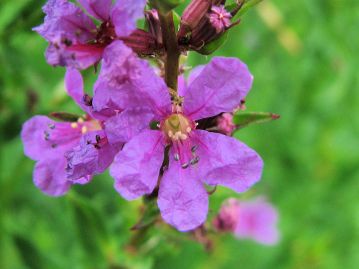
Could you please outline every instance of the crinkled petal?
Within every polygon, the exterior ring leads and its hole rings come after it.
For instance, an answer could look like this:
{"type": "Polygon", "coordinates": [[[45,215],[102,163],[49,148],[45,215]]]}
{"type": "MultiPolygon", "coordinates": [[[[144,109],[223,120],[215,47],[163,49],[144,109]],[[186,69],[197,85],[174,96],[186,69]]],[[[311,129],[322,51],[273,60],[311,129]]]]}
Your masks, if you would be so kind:
{"type": "Polygon", "coordinates": [[[245,98],[251,87],[253,78],[246,65],[236,58],[231,58],[215,57],[200,73],[189,86],[184,97],[184,109],[187,115],[188,115],[195,120],[215,116],[223,112],[230,112],[238,106],[241,100],[245,98]]]}
{"type": "Polygon", "coordinates": [[[66,159],[62,156],[57,156],[57,158],[49,159],[45,159],[36,163],[33,175],[34,180],[34,184],[43,192],[48,195],[53,196],[60,196],[65,194],[69,189],[71,185],[71,182],[67,180],[65,169],[66,165],[66,159]]]}
{"type": "Polygon", "coordinates": [[[78,1],[85,9],[90,15],[99,20],[103,21],[107,21],[110,17],[110,13],[112,4],[112,0],[78,0],[78,1]]]}
{"type": "Polygon", "coordinates": [[[105,131],[93,131],[85,134],[81,139],[79,145],[75,147],[70,151],[66,153],[67,163],[67,167],[66,169],[68,178],[73,181],[86,177],[88,178],[93,175],[102,173],[109,167],[118,151],[119,146],[113,146],[109,144],[105,135],[105,131]]]}
{"type": "Polygon", "coordinates": [[[95,86],[95,92],[93,102],[94,110],[99,111],[108,109],[119,110],[141,106],[146,106],[151,108],[156,114],[165,114],[170,108],[170,97],[165,84],[162,78],[158,77],[151,66],[145,61],[140,59],[121,41],[116,41],[107,47],[104,53],[104,57],[100,74],[95,86]]]}
{"type": "Polygon", "coordinates": [[[136,21],[140,18],[144,16],[144,9],[146,4],[146,0],[130,0],[132,1],[124,0],[117,0],[112,10],[111,18],[113,23],[115,27],[116,34],[119,36],[128,36],[136,27],[136,21]]]}
{"type": "Polygon", "coordinates": [[[204,223],[206,219],[208,210],[208,195],[195,169],[190,168],[183,169],[178,162],[172,161],[169,166],[169,168],[164,174],[161,181],[158,198],[158,205],[163,219],[168,223],[180,231],[187,231],[192,230],[204,223]]]}
{"type": "Polygon", "coordinates": [[[246,202],[240,202],[240,207],[237,226],[236,225],[235,233],[238,238],[251,238],[263,244],[272,245],[278,242],[279,238],[279,232],[277,226],[278,218],[278,214],[275,208],[269,203],[264,199],[258,198],[254,200],[246,202]]]}
{"type": "Polygon", "coordinates": [[[65,0],[49,0],[43,8],[43,10],[46,15],[45,19],[43,24],[39,26],[34,28],[34,30],[44,37],[47,41],[54,43],[58,41],[59,36],[63,36],[63,40],[67,39],[66,43],[70,42],[73,43],[84,43],[95,36],[93,33],[96,28],[96,26],[88,16],[78,7],[69,1],[65,0]]]}
{"type": "Polygon", "coordinates": [[[164,147],[162,140],[162,132],[147,130],[135,137],[126,144],[121,152],[119,152],[115,158],[114,162],[111,166],[110,171],[111,176],[115,179],[115,188],[126,200],[133,200],[143,195],[152,193],[157,183],[161,166],[164,158],[164,147]]]}
{"type": "Polygon", "coordinates": [[[105,122],[105,129],[109,142],[113,144],[121,142],[127,142],[145,129],[149,129],[150,123],[154,116],[151,110],[147,108],[137,107],[139,108],[128,109],[111,118],[105,122]]]}
{"type": "Polygon", "coordinates": [[[219,134],[200,130],[196,130],[196,135],[199,142],[197,153],[200,159],[198,166],[201,168],[202,173],[207,167],[207,172],[203,176],[206,183],[210,185],[221,185],[229,188],[237,192],[244,192],[261,179],[263,167],[263,162],[260,156],[253,150],[241,142],[234,138],[219,134]]]}
{"type": "Polygon", "coordinates": [[[72,129],[69,123],[59,123],[52,120],[45,116],[34,116],[34,117],[25,122],[21,132],[21,137],[24,147],[25,155],[34,160],[40,160],[46,158],[52,158],[57,155],[62,154],[76,143],[80,137],[81,130],[72,129]]]}

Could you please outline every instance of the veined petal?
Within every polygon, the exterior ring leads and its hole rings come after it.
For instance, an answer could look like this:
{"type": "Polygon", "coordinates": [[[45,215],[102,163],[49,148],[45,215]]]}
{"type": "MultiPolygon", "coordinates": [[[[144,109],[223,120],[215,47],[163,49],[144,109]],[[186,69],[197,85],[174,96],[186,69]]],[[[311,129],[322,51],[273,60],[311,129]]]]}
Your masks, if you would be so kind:
{"type": "Polygon", "coordinates": [[[161,166],[164,158],[164,149],[162,133],[158,131],[152,131],[148,130],[143,132],[128,142],[124,147],[122,151],[118,153],[110,169],[110,174],[115,180],[115,188],[126,200],[133,200],[143,195],[152,193],[157,183],[161,166]]]}
{"type": "Polygon", "coordinates": [[[24,149],[25,155],[34,160],[39,160],[47,158],[51,158],[62,154],[76,144],[81,136],[81,130],[72,128],[70,123],[60,123],[52,120],[45,116],[35,116],[24,123],[21,133],[21,138],[24,145],[24,149]]]}
{"type": "Polygon", "coordinates": [[[68,179],[74,181],[76,184],[76,180],[83,178],[89,178],[94,175],[102,173],[109,167],[119,149],[119,145],[111,145],[109,144],[104,131],[93,131],[85,134],[81,139],[79,145],[75,147],[70,151],[66,153],[67,165],[66,171],[68,179]]]}
{"type": "Polygon", "coordinates": [[[103,21],[107,21],[110,17],[110,13],[112,4],[112,0],[78,0],[78,1],[90,15],[99,20],[103,21]]]}
{"type": "Polygon", "coordinates": [[[171,161],[168,169],[164,174],[161,181],[158,198],[158,205],[163,219],[168,223],[180,231],[187,231],[192,230],[204,223],[206,219],[208,210],[208,195],[195,169],[190,168],[183,169],[177,161],[171,161]]]}
{"type": "Polygon", "coordinates": [[[263,162],[260,156],[253,150],[241,142],[234,138],[219,134],[200,130],[196,130],[197,139],[202,144],[198,148],[197,153],[200,159],[199,163],[202,172],[206,166],[208,168],[207,172],[203,178],[206,183],[210,185],[221,185],[232,189],[237,192],[244,192],[261,179],[263,167],[263,162]]]}
{"type": "Polygon", "coordinates": [[[139,108],[128,109],[111,118],[105,122],[105,129],[108,139],[111,144],[122,142],[127,142],[137,135],[145,129],[149,129],[150,123],[154,116],[154,115],[150,109],[138,107],[139,108]]]}
{"type": "Polygon", "coordinates": [[[111,18],[113,23],[115,26],[116,34],[119,36],[126,36],[130,34],[136,27],[136,21],[140,18],[144,16],[144,9],[146,4],[146,0],[130,0],[132,1],[124,0],[117,0],[112,10],[111,18]]]}
{"type": "Polygon", "coordinates": [[[151,66],[145,61],[140,59],[121,41],[116,41],[106,48],[100,74],[95,86],[95,93],[93,101],[93,106],[96,111],[101,111],[106,109],[121,110],[125,108],[131,108],[140,106],[144,107],[146,106],[150,108],[157,114],[163,114],[171,108],[170,97],[167,88],[162,78],[158,77],[151,66]]]}
{"type": "Polygon", "coordinates": [[[200,73],[189,86],[184,97],[184,109],[187,115],[195,120],[215,116],[223,112],[230,112],[237,107],[246,96],[252,85],[253,76],[250,73],[246,65],[236,58],[215,57],[212,60],[200,73]]]}
{"type": "Polygon", "coordinates": [[[66,160],[64,156],[59,156],[56,158],[48,159],[44,159],[36,163],[33,175],[34,184],[38,188],[43,192],[48,195],[53,196],[60,196],[65,194],[69,189],[71,185],[71,182],[67,180],[65,169],[66,165],[66,160]]]}

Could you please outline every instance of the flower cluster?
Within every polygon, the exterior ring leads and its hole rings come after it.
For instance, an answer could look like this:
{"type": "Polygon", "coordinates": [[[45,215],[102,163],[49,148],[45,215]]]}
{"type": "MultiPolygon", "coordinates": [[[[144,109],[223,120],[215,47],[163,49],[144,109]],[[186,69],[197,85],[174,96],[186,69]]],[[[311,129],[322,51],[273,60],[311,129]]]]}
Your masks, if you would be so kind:
{"type": "MultiPolygon", "coordinates": [[[[143,196],[155,194],[163,220],[181,231],[192,230],[206,222],[208,210],[208,193],[204,187],[221,185],[240,193],[246,191],[262,177],[263,161],[255,151],[231,136],[235,126],[232,121],[232,113],[241,106],[252,85],[253,77],[245,64],[236,58],[214,57],[207,65],[194,68],[186,78],[182,72],[185,68],[179,66],[179,57],[191,50],[198,50],[238,23],[231,21],[240,8],[241,3],[229,12],[224,7],[225,1],[211,1],[193,0],[183,14],[178,32],[174,26],[170,11],[163,15],[154,3],[148,10],[145,0],[79,0],[74,3],[67,0],[49,0],[43,9],[46,15],[44,23],[34,29],[50,43],[45,56],[50,65],[66,67],[65,85],[68,94],[84,112],[83,116],[61,113],[53,113],[51,118],[44,116],[35,116],[24,124],[22,132],[25,154],[36,162],[33,178],[36,186],[48,195],[57,196],[64,195],[72,185],[88,183],[94,175],[102,173],[109,167],[116,191],[125,199],[132,200],[143,196]],[[85,93],[83,79],[80,71],[91,66],[100,67],[91,97],[85,93]],[[136,28],[136,21],[144,15],[147,27],[143,29],[136,28]],[[149,59],[156,59],[157,67],[150,64],[149,59]]],[[[231,223],[229,229],[234,229],[231,223]]]]}

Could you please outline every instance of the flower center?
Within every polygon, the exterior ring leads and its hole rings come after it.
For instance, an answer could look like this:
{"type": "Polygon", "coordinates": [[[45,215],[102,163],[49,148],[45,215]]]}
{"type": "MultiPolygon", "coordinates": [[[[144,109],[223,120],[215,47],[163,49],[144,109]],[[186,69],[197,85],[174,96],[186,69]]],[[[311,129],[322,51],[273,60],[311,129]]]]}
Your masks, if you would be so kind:
{"type": "Polygon", "coordinates": [[[161,125],[161,129],[168,140],[174,141],[185,140],[189,137],[189,135],[191,132],[195,127],[194,123],[189,119],[187,117],[180,113],[175,113],[166,118],[161,125]]]}

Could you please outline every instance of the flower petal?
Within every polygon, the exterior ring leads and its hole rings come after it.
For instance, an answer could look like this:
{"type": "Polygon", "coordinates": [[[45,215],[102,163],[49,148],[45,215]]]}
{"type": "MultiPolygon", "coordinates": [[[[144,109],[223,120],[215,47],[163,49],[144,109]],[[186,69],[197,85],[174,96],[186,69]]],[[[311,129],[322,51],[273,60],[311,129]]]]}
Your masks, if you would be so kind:
{"type": "Polygon", "coordinates": [[[108,139],[111,144],[122,142],[126,142],[133,138],[145,129],[149,127],[150,123],[154,116],[152,112],[147,108],[143,108],[139,107],[139,108],[128,109],[111,118],[105,122],[105,129],[108,139]]]}
{"type": "Polygon", "coordinates": [[[121,41],[115,41],[109,46],[105,50],[103,62],[100,74],[95,86],[95,93],[93,103],[95,111],[101,111],[106,109],[121,110],[125,108],[131,108],[140,106],[152,108],[157,114],[163,114],[170,109],[170,97],[165,84],[162,78],[158,77],[151,66],[145,61],[140,59],[121,41]]]}
{"type": "Polygon", "coordinates": [[[238,106],[248,93],[252,85],[253,76],[250,73],[246,65],[237,59],[235,58],[231,58],[215,57],[200,73],[189,86],[184,97],[184,109],[187,115],[188,115],[195,120],[215,116],[223,112],[230,112],[238,106]]]}
{"type": "Polygon", "coordinates": [[[111,0],[78,0],[78,1],[85,9],[90,15],[97,19],[102,21],[106,21],[110,18],[110,14],[112,2],[111,0]]]}
{"type": "Polygon", "coordinates": [[[85,134],[81,139],[79,145],[74,148],[70,151],[66,153],[67,162],[67,166],[66,170],[68,179],[75,181],[79,179],[89,177],[93,175],[102,173],[109,167],[113,160],[119,149],[119,146],[113,146],[109,144],[105,135],[105,131],[93,131],[85,134]]]}
{"type": "Polygon", "coordinates": [[[60,196],[65,194],[69,189],[71,185],[71,182],[67,180],[65,169],[66,165],[66,158],[58,156],[60,158],[45,159],[36,163],[33,176],[34,178],[34,184],[43,192],[48,195],[53,196],[60,196]]]}
{"type": "Polygon", "coordinates": [[[35,116],[24,123],[21,133],[21,138],[23,142],[25,155],[34,160],[40,160],[46,158],[51,158],[60,154],[60,155],[70,148],[77,142],[81,135],[80,136],[81,131],[79,130],[72,129],[69,123],[59,123],[52,120],[45,116],[35,116]]]}
{"type": "Polygon", "coordinates": [[[277,226],[278,218],[278,214],[275,208],[263,198],[256,198],[255,200],[243,202],[245,201],[241,201],[239,205],[240,209],[239,211],[238,222],[235,231],[236,236],[239,238],[251,238],[263,244],[272,245],[278,242],[279,238],[279,232],[277,226]]]}
{"type": "Polygon", "coordinates": [[[206,219],[208,210],[208,195],[195,169],[190,168],[184,169],[178,164],[180,163],[175,161],[170,163],[169,169],[164,174],[161,181],[158,198],[158,205],[163,219],[168,223],[180,231],[187,231],[192,230],[204,223],[206,219]]]}
{"type": "Polygon", "coordinates": [[[144,9],[146,4],[146,0],[130,0],[132,1],[124,0],[117,0],[112,10],[111,18],[113,23],[115,27],[116,34],[119,36],[128,36],[136,27],[136,20],[144,16],[144,9]]]}
{"type": "Polygon", "coordinates": [[[158,131],[152,131],[148,130],[143,132],[128,142],[124,147],[122,151],[118,153],[110,169],[110,174],[115,180],[115,188],[126,200],[133,200],[143,195],[152,193],[157,183],[160,170],[164,156],[164,149],[165,147],[162,142],[162,133],[158,131]]]}
{"type": "Polygon", "coordinates": [[[202,171],[207,167],[207,172],[203,178],[206,183],[210,185],[221,185],[232,189],[237,192],[244,192],[261,179],[263,167],[263,162],[260,156],[253,150],[241,142],[234,138],[220,134],[199,130],[195,130],[198,139],[202,145],[198,147],[197,153],[200,159],[199,165],[202,171]]]}

